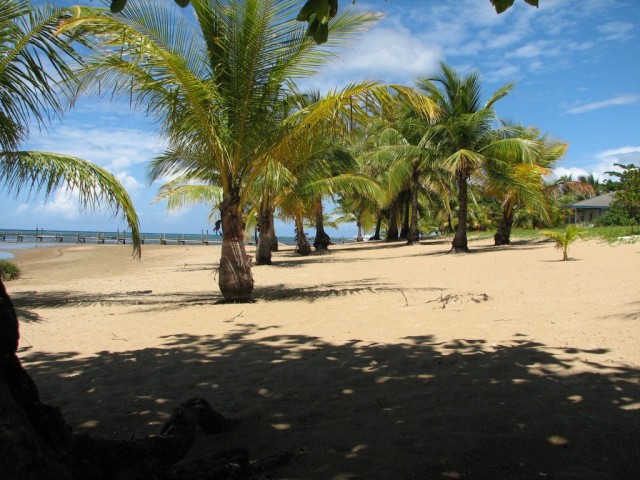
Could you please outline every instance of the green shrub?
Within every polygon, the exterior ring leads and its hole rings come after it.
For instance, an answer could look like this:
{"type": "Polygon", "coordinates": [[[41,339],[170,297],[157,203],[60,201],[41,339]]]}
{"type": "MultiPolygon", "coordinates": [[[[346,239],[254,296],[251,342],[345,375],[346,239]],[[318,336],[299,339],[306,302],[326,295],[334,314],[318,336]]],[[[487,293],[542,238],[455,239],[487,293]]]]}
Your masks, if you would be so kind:
{"type": "Polygon", "coordinates": [[[3,281],[7,281],[19,278],[20,274],[20,269],[14,264],[8,261],[4,260],[0,260],[0,276],[3,281]]]}
{"type": "Polygon", "coordinates": [[[568,254],[569,245],[579,238],[583,234],[581,229],[580,229],[574,225],[568,225],[564,231],[544,231],[540,233],[551,240],[555,241],[555,245],[557,249],[562,250],[563,254],[563,261],[567,261],[569,259],[568,254]]]}

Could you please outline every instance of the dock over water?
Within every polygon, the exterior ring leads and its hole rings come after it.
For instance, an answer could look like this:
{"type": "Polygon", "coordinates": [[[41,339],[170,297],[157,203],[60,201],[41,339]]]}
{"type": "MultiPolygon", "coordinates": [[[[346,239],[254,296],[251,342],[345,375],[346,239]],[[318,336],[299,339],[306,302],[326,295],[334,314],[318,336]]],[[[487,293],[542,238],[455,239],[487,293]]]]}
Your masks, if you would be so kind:
{"type": "MultiPolygon", "coordinates": [[[[126,231],[108,232],[62,232],[46,231],[42,229],[22,231],[12,231],[6,230],[0,231],[0,242],[13,242],[20,243],[24,242],[39,243],[71,243],[86,244],[90,243],[99,244],[132,244],[131,233],[126,231]]],[[[221,237],[216,235],[210,236],[208,232],[203,231],[200,235],[194,234],[141,234],[140,238],[141,244],[182,245],[207,245],[221,243],[221,237]]]]}

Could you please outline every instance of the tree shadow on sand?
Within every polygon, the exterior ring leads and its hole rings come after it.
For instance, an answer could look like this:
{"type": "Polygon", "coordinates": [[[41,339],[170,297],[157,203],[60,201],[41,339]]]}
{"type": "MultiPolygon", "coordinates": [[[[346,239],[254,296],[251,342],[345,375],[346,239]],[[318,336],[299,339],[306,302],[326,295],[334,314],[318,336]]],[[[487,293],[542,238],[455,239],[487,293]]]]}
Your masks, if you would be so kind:
{"type": "Polygon", "coordinates": [[[19,317],[25,322],[39,322],[42,318],[32,310],[38,308],[83,307],[96,305],[107,306],[121,306],[126,307],[135,306],[139,312],[152,311],[164,311],[198,305],[214,305],[217,299],[210,291],[183,293],[185,292],[154,292],[150,290],[144,290],[120,292],[113,292],[97,294],[65,290],[57,290],[55,291],[41,292],[29,291],[13,293],[13,302],[19,317]]]}
{"type": "Polygon", "coordinates": [[[41,389],[43,401],[61,407],[67,421],[81,431],[112,438],[138,438],[152,432],[184,398],[205,397],[218,411],[242,421],[234,431],[213,437],[199,436],[196,453],[241,446],[260,456],[287,450],[296,453],[290,465],[281,468],[278,478],[323,479],[536,478],[585,478],[602,479],[637,478],[640,473],[639,439],[640,423],[640,370],[627,366],[584,361],[605,350],[588,351],[544,345],[517,334],[499,345],[488,346],[483,339],[459,339],[444,343],[431,336],[409,337],[396,344],[369,343],[354,339],[338,346],[312,336],[275,335],[254,339],[271,328],[235,322],[228,333],[221,337],[180,334],[164,337],[164,347],[118,352],[101,351],[89,358],[79,358],[72,352],[56,354],[34,353],[23,355],[23,363],[41,389]]]}

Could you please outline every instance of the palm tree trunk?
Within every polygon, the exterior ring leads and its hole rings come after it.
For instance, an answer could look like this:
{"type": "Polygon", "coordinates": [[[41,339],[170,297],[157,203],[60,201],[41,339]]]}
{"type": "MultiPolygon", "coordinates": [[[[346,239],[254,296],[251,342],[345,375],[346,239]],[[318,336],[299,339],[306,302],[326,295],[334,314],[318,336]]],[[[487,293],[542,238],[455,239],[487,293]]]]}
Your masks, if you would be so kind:
{"type": "Polygon", "coordinates": [[[397,200],[394,200],[390,207],[389,216],[389,220],[387,232],[386,241],[397,241],[399,237],[398,238],[397,215],[397,200]]]}
{"type": "Polygon", "coordinates": [[[408,239],[409,227],[410,207],[411,209],[410,201],[407,194],[410,192],[406,191],[403,194],[403,206],[404,210],[402,226],[400,233],[400,239],[408,239]]]}
{"type": "Polygon", "coordinates": [[[456,171],[456,176],[458,187],[458,223],[450,252],[453,253],[464,253],[469,252],[467,240],[467,218],[468,196],[467,186],[468,170],[464,168],[456,171]]]}
{"type": "Polygon", "coordinates": [[[303,256],[308,256],[311,252],[311,246],[308,241],[304,232],[303,219],[300,217],[296,216],[295,220],[296,228],[296,252],[303,256]]]}
{"type": "Polygon", "coordinates": [[[510,235],[512,227],[513,221],[513,210],[511,205],[507,204],[503,209],[503,214],[501,219],[498,225],[496,234],[494,236],[494,246],[505,245],[510,245],[510,235]]]}
{"type": "Polygon", "coordinates": [[[279,249],[279,245],[278,238],[276,234],[275,226],[274,221],[274,216],[273,211],[271,217],[270,233],[269,237],[270,243],[270,247],[272,252],[277,252],[279,249]]]}
{"type": "Polygon", "coordinates": [[[0,422],[2,426],[2,447],[0,451],[0,462],[3,466],[4,478],[18,478],[28,480],[42,479],[47,480],[72,478],[69,451],[71,444],[71,430],[64,422],[60,410],[41,403],[37,386],[23,367],[17,354],[19,339],[19,328],[18,319],[12,302],[0,277],[0,406],[0,422]]]}
{"type": "Polygon", "coordinates": [[[220,208],[223,232],[222,237],[222,248],[219,271],[219,287],[226,302],[246,302],[250,301],[254,285],[250,262],[246,254],[244,243],[244,224],[239,206],[240,198],[239,189],[236,187],[226,194],[220,208]]]}
{"type": "Polygon", "coordinates": [[[256,265],[271,265],[272,261],[272,254],[270,236],[271,238],[272,213],[272,209],[268,206],[265,210],[260,212],[258,217],[259,235],[256,251],[256,265]]]}
{"type": "Polygon", "coordinates": [[[324,216],[323,209],[322,200],[323,199],[319,198],[316,203],[315,207],[316,227],[316,234],[313,245],[317,252],[324,253],[328,253],[328,247],[331,243],[331,239],[324,229],[324,216]]]}
{"type": "Polygon", "coordinates": [[[370,240],[381,240],[380,235],[383,218],[383,214],[381,213],[380,213],[377,218],[374,236],[370,238],[372,239],[370,240]]]}
{"type": "Polygon", "coordinates": [[[357,228],[357,233],[356,242],[362,242],[364,239],[362,233],[362,225],[360,221],[359,220],[356,222],[357,228]]]}
{"type": "Polygon", "coordinates": [[[407,237],[407,244],[412,245],[419,242],[418,227],[418,192],[417,185],[414,186],[411,191],[411,213],[410,224],[407,237]]]}

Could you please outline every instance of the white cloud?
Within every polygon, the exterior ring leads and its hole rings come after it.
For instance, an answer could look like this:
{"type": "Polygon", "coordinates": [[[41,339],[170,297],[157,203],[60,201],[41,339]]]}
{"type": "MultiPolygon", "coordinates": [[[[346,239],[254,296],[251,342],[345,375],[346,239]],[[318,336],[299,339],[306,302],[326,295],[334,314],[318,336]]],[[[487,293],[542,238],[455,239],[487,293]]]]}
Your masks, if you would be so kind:
{"type": "Polygon", "coordinates": [[[600,101],[579,105],[568,110],[568,113],[575,114],[583,113],[595,110],[606,108],[613,106],[637,104],[640,100],[640,96],[636,95],[622,95],[600,101]]]}
{"type": "Polygon", "coordinates": [[[520,67],[516,65],[504,62],[497,62],[494,64],[487,64],[487,68],[484,69],[482,73],[482,80],[492,83],[506,83],[511,82],[520,75],[521,71],[520,67]]]}
{"type": "Polygon", "coordinates": [[[116,174],[116,177],[119,181],[129,193],[135,192],[139,191],[144,188],[144,185],[132,176],[124,172],[119,172],[121,173],[116,174]]]}
{"type": "Polygon", "coordinates": [[[570,168],[563,167],[559,167],[554,169],[551,176],[556,179],[565,176],[570,176],[573,180],[577,180],[578,177],[583,176],[588,176],[590,172],[584,168],[574,167],[568,167],[570,168]]]}
{"type": "Polygon", "coordinates": [[[613,21],[600,25],[596,29],[605,35],[605,40],[615,41],[620,40],[628,40],[634,37],[632,33],[634,26],[632,23],[620,21],[613,21]]]}
{"type": "Polygon", "coordinates": [[[611,149],[600,152],[596,155],[598,162],[598,169],[603,172],[610,170],[615,170],[614,164],[634,164],[640,166],[640,146],[626,146],[615,149],[611,149]]]}
{"type": "Polygon", "coordinates": [[[78,199],[78,194],[74,192],[70,192],[65,190],[57,193],[54,198],[50,200],[42,201],[38,204],[29,208],[29,214],[38,217],[38,216],[48,221],[52,221],[57,218],[67,220],[75,220],[80,215],[80,211],[78,199]]]}
{"type": "Polygon", "coordinates": [[[153,132],[145,131],[134,127],[130,128],[125,126],[112,128],[104,127],[88,127],[79,123],[75,125],[61,125],[32,138],[28,145],[29,149],[63,153],[81,158],[92,162],[111,170],[121,170],[137,164],[145,163],[155,156],[162,148],[163,143],[153,132]]]}
{"type": "Polygon", "coordinates": [[[514,50],[514,51],[506,54],[507,58],[527,59],[531,59],[536,58],[549,53],[549,48],[552,42],[548,41],[540,40],[541,41],[530,42],[514,50]]]}
{"type": "Polygon", "coordinates": [[[625,146],[617,148],[606,150],[595,154],[593,163],[584,167],[559,167],[555,169],[553,174],[556,178],[565,175],[571,175],[576,180],[579,176],[592,174],[601,181],[610,177],[605,172],[612,171],[617,171],[621,170],[614,164],[634,164],[640,166],[640,146],[625,146]]]}
{"type": "Polygon", "coordinates": [[[386,81],[401,81],[408,82],[418,76],[431,74],[437,69],[442,56],[442,51],[440,47],[427,44],[417,36],[404,28],[394,28],[382,27],[371,30],[365,40],[359,42],[349,49],[333,64],[326,69],[326,76],[345,80],[362,79],[380,79],[386,81]]]}

